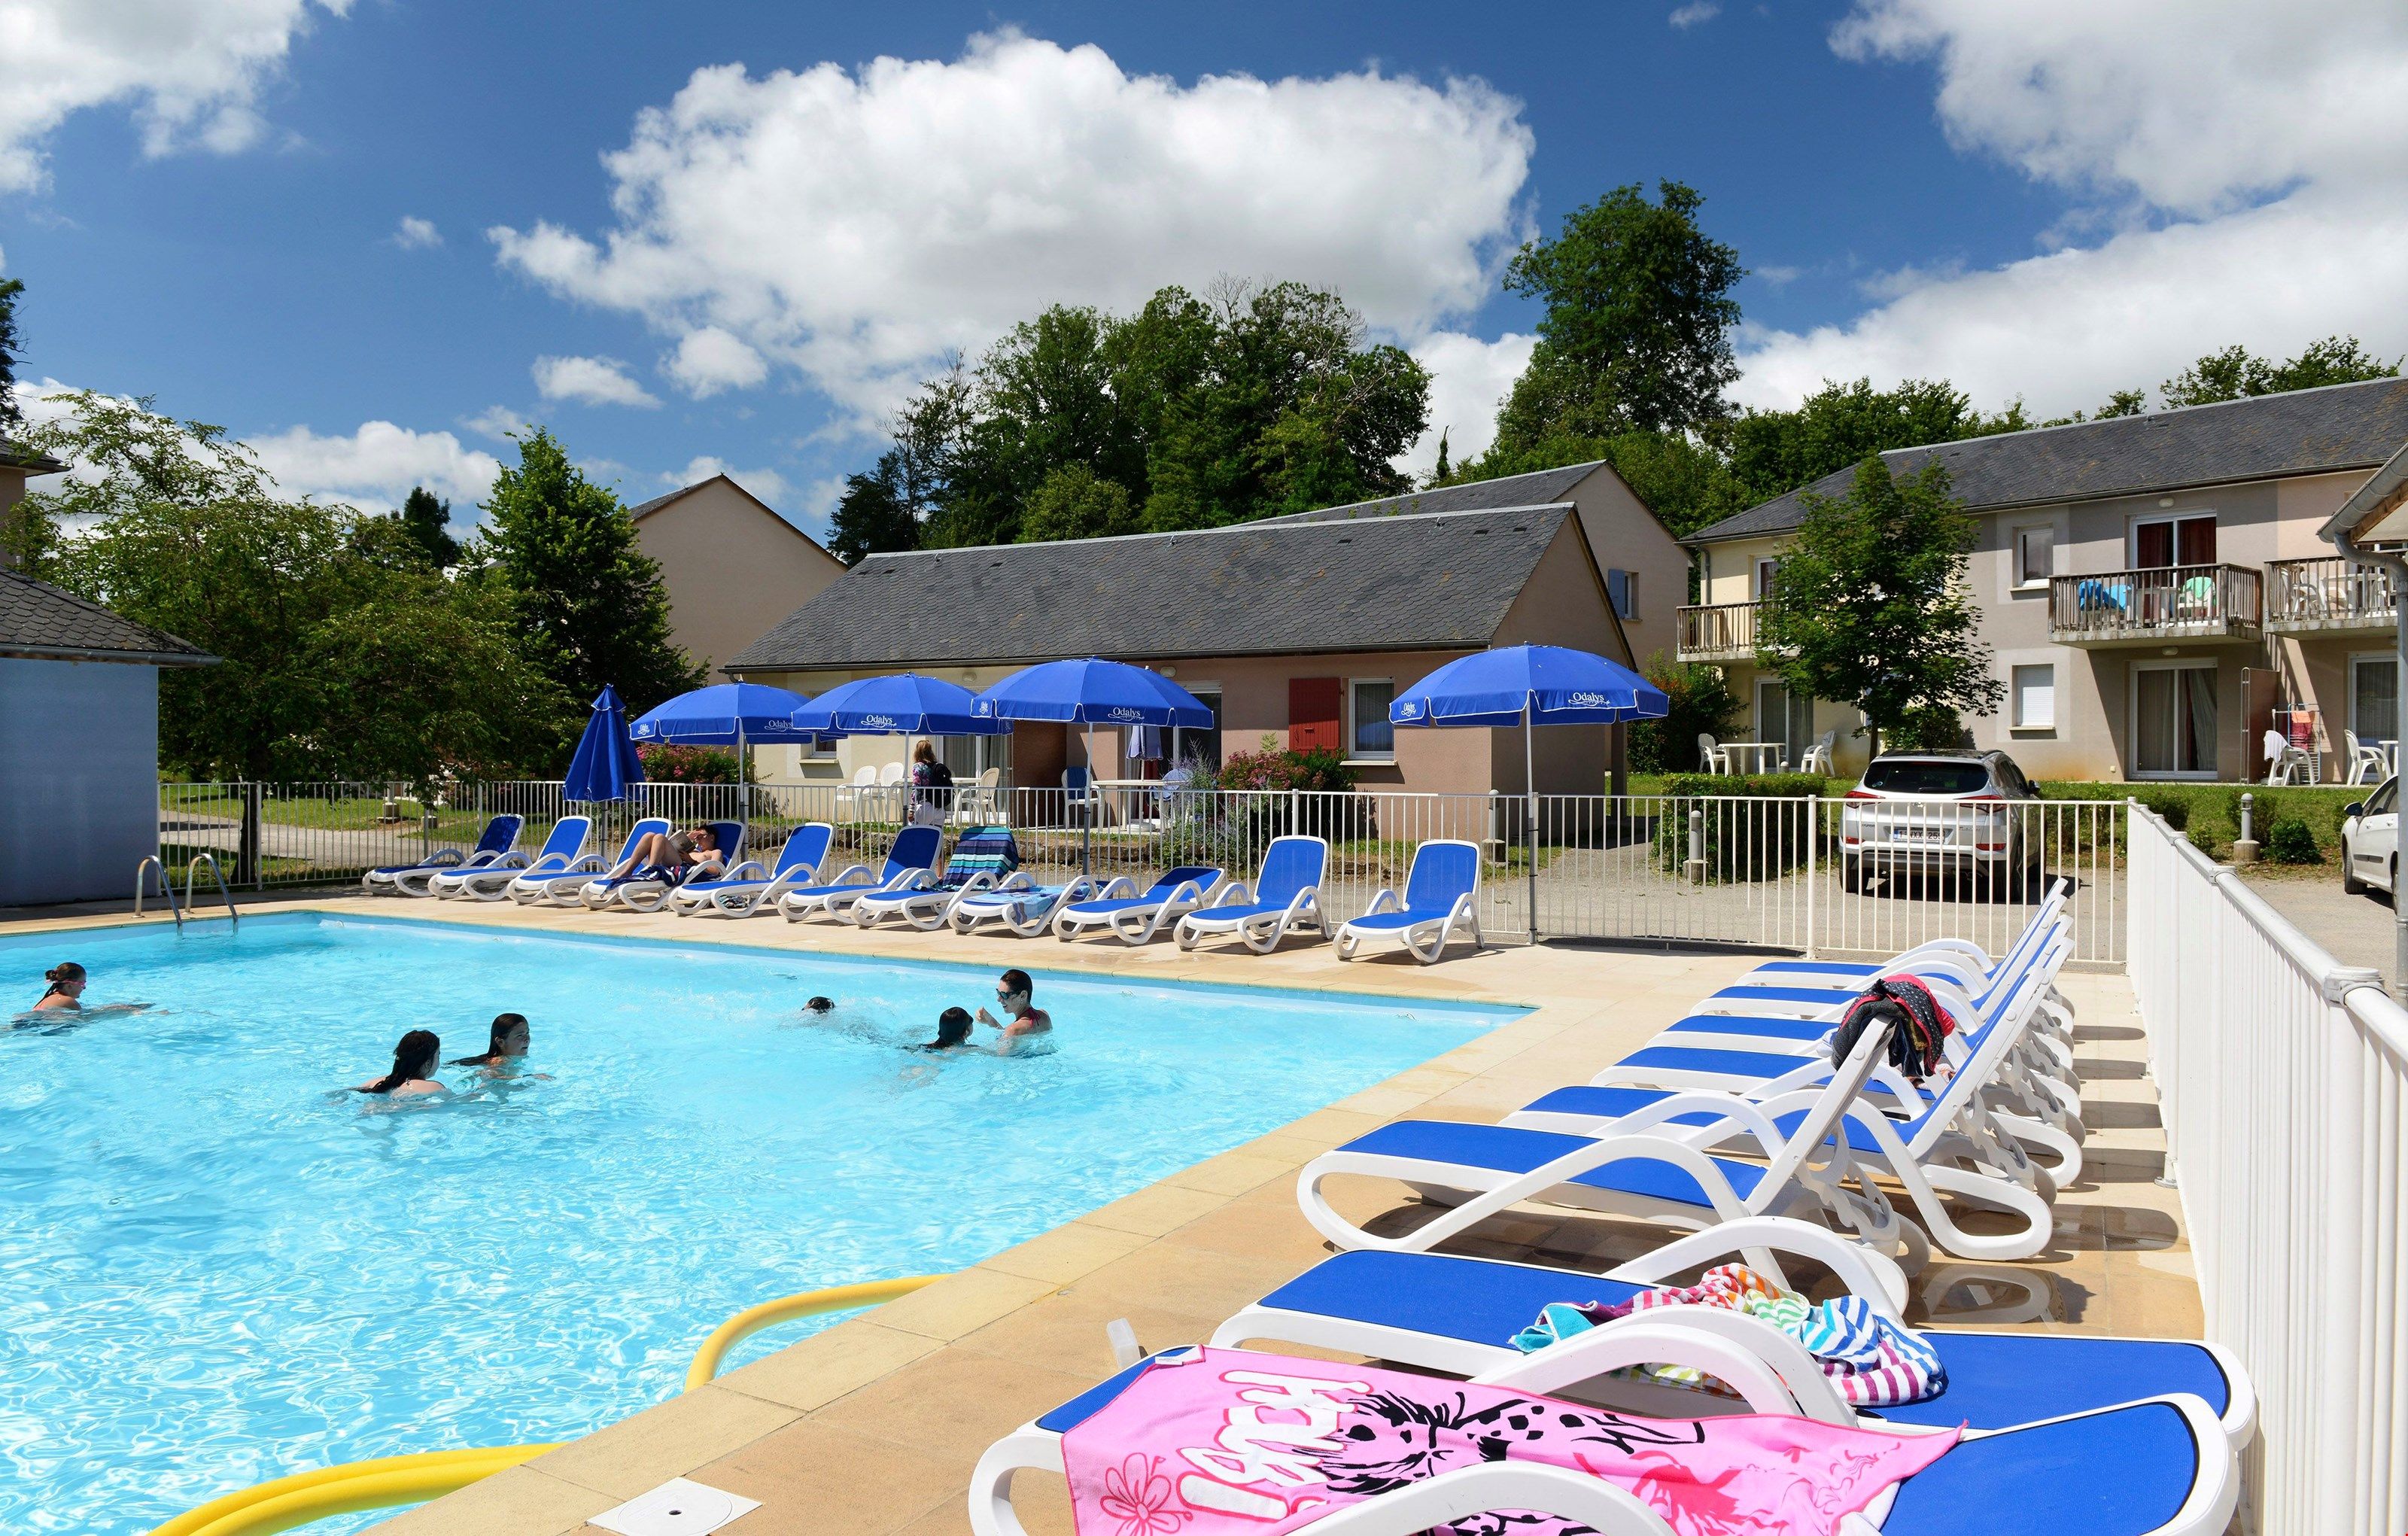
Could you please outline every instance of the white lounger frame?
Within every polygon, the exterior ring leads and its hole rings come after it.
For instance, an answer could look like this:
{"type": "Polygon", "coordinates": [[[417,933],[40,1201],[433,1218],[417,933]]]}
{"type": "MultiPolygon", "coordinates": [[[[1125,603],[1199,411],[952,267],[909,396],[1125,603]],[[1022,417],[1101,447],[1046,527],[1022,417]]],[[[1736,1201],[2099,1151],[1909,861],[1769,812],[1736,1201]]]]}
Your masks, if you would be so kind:
{"type": "Polygon", "coordinates": [[[1067,942],[1082,936],[1089,927],[1105,926],[1125,945],[1140,946],[1151,941],[1166,926],[1208,905],[1215,894],[1229,883],[1223,872],[1208,886],[1194,881],[1182,881],[1157,901],[1108,913],[1079,913],[1070,909],[1084,902],[1140,898],[1148,894],[1128,876],[1117,876],[1097,892],[1077,903],[1066,904],[1054,920],[1054,932],[1058,940],[1067,942]]]}
{"type": "MultiPolygon", "coordinates": [[[[1183,915],[1174,926],[1174,940],[1181,952],[1192,951],[1202,938],[1236,934],[1254,954],[1270,954],[1290,931],[1303,931],[1308,926],[1314,934],[1326,937],[1329,931],[1319,905],[1319,883],[1300,888],[1283,911],[1242,918],[1214,915],[1219,908],[1254,905],[1254,893],[1259,883],[1226,880],[1209,903],[1183,915]]],[[[1298,838],[1320,845],[1322,878],[1326,879],[1328,852],[1326,839],[1298,838]]]]}
{"type": "MultiPolygon", "coordinates": [[[[1357,931],[1355,919],[1340,926],[1336,937],[1337,955],[1341,961],[1352,961],[1361,942],[1368,939],[1395,939],[1424,966],[1435,964],[1459,927],[1476,951],[1484,946],[1479,918],[1479,884],[1475,878],[1473,889],[1457,898],[1447,914],[1403,927],[1369,927],[1357,931]]],[[[1393,887],[1383,887],[1363,916],[1369,917],[1405,909],[1403,899],[1393,887]]],[[[1464,840],[1428,840],[1414,854],[1417,860],[1423,849],[1444,846],[1463,848],[1471,854],[1477,871],[1481,855],[1478,846],[1464,840]]]]}

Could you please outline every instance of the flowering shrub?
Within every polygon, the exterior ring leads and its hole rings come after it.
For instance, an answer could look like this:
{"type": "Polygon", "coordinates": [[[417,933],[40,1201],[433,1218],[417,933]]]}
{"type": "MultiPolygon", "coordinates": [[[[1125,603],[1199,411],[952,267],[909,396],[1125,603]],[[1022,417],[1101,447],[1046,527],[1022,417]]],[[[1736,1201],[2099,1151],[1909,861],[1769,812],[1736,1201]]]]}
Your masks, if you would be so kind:
{"type": "Polygon", "coordinates": [[[657,744],[640,747],[639,755],[646,777],[652,782],[701,784],[736,784],[741,782],[740,765],[737,752],[716,748],[657,744]]]}
{"type": "Polygon", "coordinates": [[[1268,750],[1233,753],[1226,756],[1214,780],[1216,787],[1236,790],[1321,790],[1342,791],[1354,789],[1356,777],[1335,752],[1321,748],[1304,752],[1268,750]]]}

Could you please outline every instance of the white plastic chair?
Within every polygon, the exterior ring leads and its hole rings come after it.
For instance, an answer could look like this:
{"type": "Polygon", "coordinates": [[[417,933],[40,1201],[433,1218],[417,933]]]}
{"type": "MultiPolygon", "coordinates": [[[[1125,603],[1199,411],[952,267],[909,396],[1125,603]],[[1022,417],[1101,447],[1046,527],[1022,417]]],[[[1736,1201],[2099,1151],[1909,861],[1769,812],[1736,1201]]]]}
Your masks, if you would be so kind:
{"type": "Polygon", "coordinates": [[[1834,753],[1838,729],[1834,727],[1822,734],[1802,756],[1798,766],[1798,771],[1801,773],[1820,773],[1829,777],[1836,774],[1834,753]]]}
{"type": "Polygon", "coordinates": [[[954,820],[963,825],[1001,825],[1005,822],[999,788],[1000,768],[990,768],[981,771],[973,784],[956,792],[954,820]]]}
{"type": "Polygon", "coordinates": [[[2266,782],[2270,785],[2314,782],[2314,763],[2305,749],[2291,743],[2281,731],[2270,727],[2261,741],[2268,765],[2266,782]]]}
{"type": "Polygon", "coordinates": [[[858,769],[851,781],[837,791],[836,807],[839,816],[851,811],[850,819],[859,820],[866,792],[875,786],[878,769],[873,766],[865,766],[858,769]]]}
{"type": "Polygon", "coordinates": [[[1713,773],[1727,773],[1730,771],[1727,756],[1720,749],[1715,738],[1710,734],[1698,733],[1698,743],[1701,771],[1713,773]]]}
{"type": "Polygon", "coordinates": [[[2389,773],[2388,758],[2380,747],[2362,742],[2354,730],[2344,729],[2344,736],[2349,767],[2346,782],[2354,785],[2378,782],[2389,773]]]}

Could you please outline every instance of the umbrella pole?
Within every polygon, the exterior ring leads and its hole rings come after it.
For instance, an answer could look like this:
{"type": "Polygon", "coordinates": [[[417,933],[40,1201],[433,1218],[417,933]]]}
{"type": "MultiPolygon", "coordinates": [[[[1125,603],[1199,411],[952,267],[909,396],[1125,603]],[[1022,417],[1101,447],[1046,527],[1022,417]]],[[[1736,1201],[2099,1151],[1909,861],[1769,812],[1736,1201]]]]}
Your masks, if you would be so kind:
{"type": "Polygon", "coordinates": [[[1536,829],[1537,797],[1535,788],[1532,721],[1530,703],[1526,696],[1524,714],[1526,758],[1526,820],[1527,921],[1528,940],[1534,945],[1537,940],[1536,902],[1536,829]]]}
{"type": "Polygon", "coordinates": [[[1092,832],[1100,792],[1096,781],[1094,767],[1092,721],[1085,723],[1086,770],[1089,776],[1089,786],[1082,808],[1082,876],[1092,878],[1092,832]]]}

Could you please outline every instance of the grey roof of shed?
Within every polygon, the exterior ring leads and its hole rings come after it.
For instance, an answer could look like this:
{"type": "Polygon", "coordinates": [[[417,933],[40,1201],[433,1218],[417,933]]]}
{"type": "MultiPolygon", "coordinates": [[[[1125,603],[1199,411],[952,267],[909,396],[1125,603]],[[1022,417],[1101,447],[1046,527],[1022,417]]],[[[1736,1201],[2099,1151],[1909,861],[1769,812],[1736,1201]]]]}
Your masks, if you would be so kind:
{"type": "Polygon", "coordinates": [[[1570,490],[1605,464],[1601,460],[1479,481],[1472,481],[1261,520],[1269,524],[1292,524],[1555,505],[1565,500],[1570,490]]]}
{"type": "MultiPolygon", "coordinates": [[[[2408,439],[2408,379],[2384,379],[1900,450],[1882,455],[1894,473],[1914,473],[1934,459],[1947,467],[1955,495],[1971,510],[2061,502],[2379,466],[2408,439]]],[[[1843,495],[1856,471],[1851,467],[1703,528],[1683,541],[1692,544],[1788,532],[1802,522],[1805,493],[1843,495]]]]}
{"type": "Polygon", "coordinates": [[[219,659],[175,637],[132,621],[60,588],[10,570],[0,570],[0,655],[50,659],[107,661],[173,666],[206,666],[219,659]]]}
{"type": "Polygon", "coordinates": [[[1208,530],[1084,540],[926,551],[870,556],[723,667],[729,672],[1047,660],[1091,655],[1154,658],[1351,651],[1478,648],[1488,644],[1572,509],[1561,505],[1382,518],[1373,523],[1257,522],[1208,530]]]}

